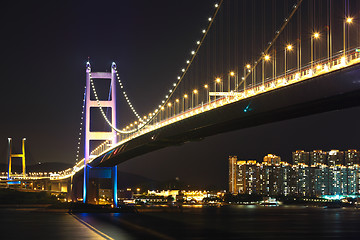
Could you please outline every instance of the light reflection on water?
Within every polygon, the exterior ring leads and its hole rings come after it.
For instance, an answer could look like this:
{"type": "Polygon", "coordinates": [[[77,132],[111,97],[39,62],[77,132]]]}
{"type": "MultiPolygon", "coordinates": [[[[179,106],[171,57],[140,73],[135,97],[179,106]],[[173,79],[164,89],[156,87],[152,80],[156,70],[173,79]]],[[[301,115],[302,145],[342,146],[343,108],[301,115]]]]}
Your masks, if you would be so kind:
{"type": "Polygon", "coordinates": [[[360,209],[351,208],[333,209],[326,209],[319,207],[293,206],[270,206],[248,205],[230,205],[221,207],[213,206],[199,206],[184,207],[182,211],[174,209],[165,208],[161,211],[149,211],[133,215],[118,215],[118,217],[125,218],[130,221],[135,221],[139,224],[148,228],[157,230],[175,238],[188,239],[196,238],[203,239],[237,239],[240,235],[243,238],[256,238],[260,239],[277,238],[303,238],[313,236],[320,238],[337,238],[358,239],[360,232],[359,226],[360,220],[360,209]],[[176,225],[176,229],[172,227],[176,225]]]}

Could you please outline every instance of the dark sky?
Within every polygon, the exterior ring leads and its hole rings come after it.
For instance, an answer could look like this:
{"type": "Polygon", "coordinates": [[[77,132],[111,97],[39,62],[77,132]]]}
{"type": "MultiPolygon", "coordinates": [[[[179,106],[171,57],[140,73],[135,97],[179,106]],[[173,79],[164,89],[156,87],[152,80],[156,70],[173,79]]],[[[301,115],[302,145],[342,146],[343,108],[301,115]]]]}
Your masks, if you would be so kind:
{"type": "MultiPolygon", "coordinates": [[[[26,137],[31,158],[29,163],[42,162],[55,162],[74,163],[81,112],[83,88],[85,83],[85,64],[89,56],[93,71],[109,71],[112,62],[116,61],[120,76],[133,103],[138,112],[145,114],[152,110],[166,92],[184,61],[213,10],[214,1],[210,0],[152,1],[139,0],[135,1],[44,1],[9,1],[3,3],[0,16],[1,36],[1,76],[0,99],[3,106],[0,121],[0,161],[6,163],[7,138],[12,137],[19,146],[21,137],[26,137]]],[[[223,188],[227,187],[228,155],[238,155],[239,159],[260,159],[269,152],[279,155],[286,161],[290,161],[292,151],[299,149],[311,150],[316,149],[326,150],[358,148],[360,108],[353,108],[270,124],[210,137],[200,142],[189,143],[179,147],[172,147],[135,158],[118,166],[122,171],[135,173],[159,180],[165,180],[177,177],[191,184],[197,184],[202,186],[213,185],[223,188]]],[[[119,103],[118,122],[125,123],[131,120],[131,113],[126,105],[119,103]]],[[[123,102],[120,93],[117,98],[123,102]]]]}

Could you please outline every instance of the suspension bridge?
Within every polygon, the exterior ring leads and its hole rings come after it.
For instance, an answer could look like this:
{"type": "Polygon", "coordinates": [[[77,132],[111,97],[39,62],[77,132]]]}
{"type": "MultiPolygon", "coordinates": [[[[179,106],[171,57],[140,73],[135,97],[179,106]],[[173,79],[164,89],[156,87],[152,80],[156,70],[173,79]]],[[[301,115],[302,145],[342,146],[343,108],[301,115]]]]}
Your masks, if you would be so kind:
{"type": "MultiPolygon", "coordinates": [[[[97,187],[90,184],[91,178],[107,178],[112,179],[114,205],[117,205],[117,165],[133,158],[165,147],[179,145],[217,134],[267,123],[328,111],[356,106],[360,104],[360,24],[357,20],[359,4],[346,1],[317,1],[305,0],[291,1],[285,6],[276,6],[276,1],[229,1],[215,3],[213,12],[207,19],[208,23],[201,32],[174,80],[169,82],[170,86],[162,98],[149,113],[140,115],[130,100],[115,63],[111,64],[111,72],[92,72],[90,61],[86,65],[86,78],[76,160],[74,167],[46,177],[54,183],[67,181],[67,191],[71,193],[69,199],[92,203],[97,203],[89,189],[97,187]],[[117,93],[121,93],[135,117],[134,121],[119,128],[116,109],[117,93]],[[109,127],[109,131],[95,131],[91,129],[91,117],[92,109],[100,111],[104,121],[109,127]],[[107,98],[101,99],[95,83],[104,79],[110,81],[107,98]],[[80,159],[81,143],[84,143],[84,158],[80,159]],[[97,147],[90,143],[101,141],[97,147]],[[260,16],[255,11],[259,7],[260,16]]],[[[38,179],[40,176],[14,176],[10,179],[10,172],[6,180],[38,179]]]]}

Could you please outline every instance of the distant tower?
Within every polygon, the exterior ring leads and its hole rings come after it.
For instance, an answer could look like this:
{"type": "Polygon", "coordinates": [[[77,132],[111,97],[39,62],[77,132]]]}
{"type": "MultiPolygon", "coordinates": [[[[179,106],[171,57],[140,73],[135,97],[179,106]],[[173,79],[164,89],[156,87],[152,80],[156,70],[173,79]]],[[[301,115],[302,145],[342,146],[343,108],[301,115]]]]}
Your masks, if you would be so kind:
{"type": "Polygon", "coordinates": [[[229,156],[229,192],[235,194],[233,193],[237,193],[237,156],[229,156]]]}
{"type": "Polygon", "coordinates": [[[12,158],[21,158],[22,160],[22,174],[24,178],[26,175],[25,157],[25,144],[26,138],[23,138],[22,141],[22,153],[18,154],[12,153],[12,138],[8,138],[8,177],[6,178],[11,179],[12,162],[12,158]]]}

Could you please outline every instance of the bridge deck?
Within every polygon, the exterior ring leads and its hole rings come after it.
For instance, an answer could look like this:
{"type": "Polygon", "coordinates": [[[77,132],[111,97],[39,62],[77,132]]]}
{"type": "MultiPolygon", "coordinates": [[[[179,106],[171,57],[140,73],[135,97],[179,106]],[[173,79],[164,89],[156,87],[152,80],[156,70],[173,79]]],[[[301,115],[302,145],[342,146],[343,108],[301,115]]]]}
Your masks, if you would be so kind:
{"type": "Polygon", "coordinates": [[[137,137],[123,144],[119,145],[94,159],[90,164],[93,166],[106,167],[116,165],[132,158],[164,147],[178,145],[190,141],[198,140],[216,134],[263,124],[297,117],[344,108],[360,105],[360,63],[355,65],[319,76],[307,81],[302,81],[277,89],[259,94],[252,97],[228,104],[214,110],[204,112],[184,119],[137,137]]]}

